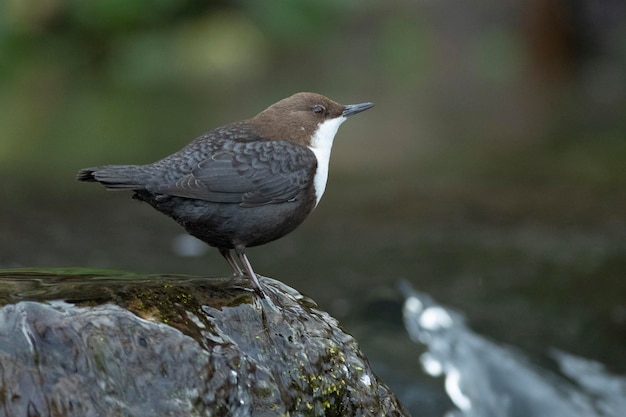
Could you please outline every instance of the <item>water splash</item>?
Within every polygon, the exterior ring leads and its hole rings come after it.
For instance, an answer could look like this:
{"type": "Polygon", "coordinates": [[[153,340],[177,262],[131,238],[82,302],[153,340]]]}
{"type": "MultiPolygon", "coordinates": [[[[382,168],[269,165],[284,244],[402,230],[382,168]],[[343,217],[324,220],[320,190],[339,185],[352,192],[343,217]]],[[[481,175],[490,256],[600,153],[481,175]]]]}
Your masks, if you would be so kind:
{"type": "Polygon", "coordinates": [[[447,413],[445,417],[623,417],[626,409],[626,378],[609,374],[602,365],[555,350],[552,355],[560,366],[564,375],[572,379],[574,383],[562,376],[544,369],[534,364],[514,348],[497,344],[475,333],[467,327],[461,315],[438,304],[428,295],[416,291],[407,283],[401,283],[401,289],[406,298],[403,311],[405,326],[411,338],[428,349],[420,358],[424,371],[434,377],[443,376],[446,393],[457,408],[447,413]]]}

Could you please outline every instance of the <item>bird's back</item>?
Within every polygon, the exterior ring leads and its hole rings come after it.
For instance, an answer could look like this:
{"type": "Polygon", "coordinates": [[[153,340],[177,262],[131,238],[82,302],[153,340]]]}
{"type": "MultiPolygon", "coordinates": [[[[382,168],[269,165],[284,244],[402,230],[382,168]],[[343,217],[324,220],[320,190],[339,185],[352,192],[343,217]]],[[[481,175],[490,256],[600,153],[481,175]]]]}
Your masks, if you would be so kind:
{"type": "Polygon", "coordinates": [[[153,163],[141,165],[109,165],[85,168],[78,171],[77,180],[91,182],[99,182],[108,189],[124,189],[148,191],[164,184],[174,183],[181,178],[190,173],[199,162],[208,158],[223,147],[225,143],[232,141],[237,142],[263,139],[256,135],[252,135],[245,121],[235,123],[214,129],[203,134],[195,139],[179,151],[153,163]]]}

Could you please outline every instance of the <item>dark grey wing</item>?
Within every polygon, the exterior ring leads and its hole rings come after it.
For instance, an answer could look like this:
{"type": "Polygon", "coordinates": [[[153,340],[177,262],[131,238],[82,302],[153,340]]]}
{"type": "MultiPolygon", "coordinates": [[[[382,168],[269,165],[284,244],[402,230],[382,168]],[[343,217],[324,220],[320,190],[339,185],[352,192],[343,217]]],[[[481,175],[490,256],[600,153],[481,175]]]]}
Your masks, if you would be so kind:
{"type": "Polygon", "coordinates": [[[158,187],[152,191],[157,193],[221,203],[237,203],[245,207],[250,207],[292,200],[299,191],[307,187],[310,183],[316,167],[316,159],[312,151],[305,147],[282,141],[265,141],[243,142],[226,141],[221,149],[217,150],[193,167],[192,171],[172,184],[158,187]]]}

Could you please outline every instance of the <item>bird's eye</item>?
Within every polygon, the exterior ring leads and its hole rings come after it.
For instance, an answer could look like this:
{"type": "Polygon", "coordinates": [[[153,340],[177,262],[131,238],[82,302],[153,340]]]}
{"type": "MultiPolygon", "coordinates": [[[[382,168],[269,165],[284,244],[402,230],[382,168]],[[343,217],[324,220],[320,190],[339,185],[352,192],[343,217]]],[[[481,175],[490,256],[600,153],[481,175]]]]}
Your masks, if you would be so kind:
{"type": "Polygon", "coordinates": [[[326,113],[326,109],[324,106],[320,105],[314,105],[312,109],[314,113],[319,114],[324,114],[326,113]]]}

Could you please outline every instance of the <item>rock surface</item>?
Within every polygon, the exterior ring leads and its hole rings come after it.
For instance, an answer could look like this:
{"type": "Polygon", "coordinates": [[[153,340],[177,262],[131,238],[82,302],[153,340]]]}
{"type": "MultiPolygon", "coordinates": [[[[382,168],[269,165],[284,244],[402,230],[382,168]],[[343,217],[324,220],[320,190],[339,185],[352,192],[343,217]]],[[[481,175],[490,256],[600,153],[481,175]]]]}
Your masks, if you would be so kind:
{"type": "Polygon", "coordinates": [[[407,412],[390,391],[373,373],[353,338],[340,329],[336,320],[317,308],[314,302],[278,281],[262,278],[268,299],[258,299],[243,280],[172,276],[148,276],[76,269],[70,270],[0,270],[0,416],[20,416],[138,416],[408,416],[407,412]]]}

